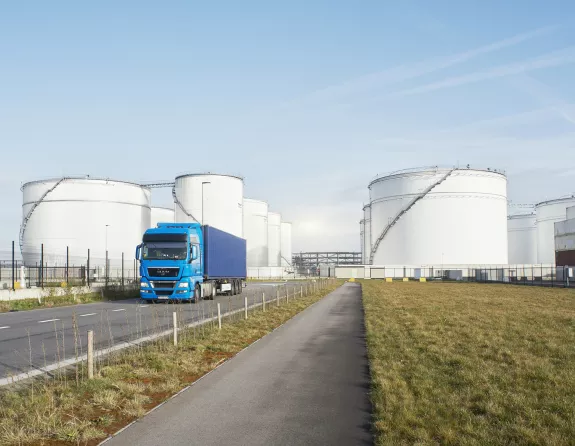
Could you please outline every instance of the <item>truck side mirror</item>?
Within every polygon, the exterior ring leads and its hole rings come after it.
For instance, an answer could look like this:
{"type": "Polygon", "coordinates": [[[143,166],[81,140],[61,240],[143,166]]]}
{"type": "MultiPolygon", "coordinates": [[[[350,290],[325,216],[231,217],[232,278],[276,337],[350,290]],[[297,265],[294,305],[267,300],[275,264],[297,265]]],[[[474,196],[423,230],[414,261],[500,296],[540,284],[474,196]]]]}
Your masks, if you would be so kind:
{"type": "Polygon", "coordinates": [[[198,255],[198,246],[196,245],[192,245],[191,248],[191,259],[193,260],[197,260],[199,256],[198,255]]]}
{"type": "Polygon", "coordinates": [[[136,247],[136,252],[135,257],[137,260],[141,260],[141,257],[140,257],[142,245],[141,244],[136,247]]]}

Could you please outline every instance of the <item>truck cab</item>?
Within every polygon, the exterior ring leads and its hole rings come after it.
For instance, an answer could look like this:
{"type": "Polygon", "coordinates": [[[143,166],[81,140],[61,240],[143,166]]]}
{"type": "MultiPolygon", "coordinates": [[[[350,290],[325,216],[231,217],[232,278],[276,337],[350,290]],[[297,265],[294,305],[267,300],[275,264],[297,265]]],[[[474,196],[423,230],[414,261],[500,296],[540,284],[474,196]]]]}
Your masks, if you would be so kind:
{"type": "Polygon", "coordinates": [[[140,298],[150,300],[167,300],[172,299],[183,300],[196,299],[195,295],[203,280],[203,235],[201,225],[194,223],[158,223],[157,227],[148,229],[143,236],[142,244],[136,248],[136,257],[140,262],[140,298]]]}

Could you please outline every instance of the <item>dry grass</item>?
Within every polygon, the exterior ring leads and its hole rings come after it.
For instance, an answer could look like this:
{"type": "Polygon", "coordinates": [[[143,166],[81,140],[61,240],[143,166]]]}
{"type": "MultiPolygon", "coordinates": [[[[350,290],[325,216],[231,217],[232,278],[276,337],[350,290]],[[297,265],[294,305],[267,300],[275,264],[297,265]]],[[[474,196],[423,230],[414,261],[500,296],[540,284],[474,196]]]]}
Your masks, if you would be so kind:
{"type": "Polygon", "coordinates": [[[244,348],[271,331],[340,285],[333,283],[329,288],[303,298],[291,299],[286,306],[285,299],[279,308],[274,304],[266,304],[266,313],[258,309],[250,311],[248,320],[241,320],[236,317],[231,320],[225,319],[221,332],[213,323],[202,330],[184,330],[179,333],[179,346],[174,348],[169,338],[126,351],[120,355],[111,358],[110,362],[99,369],[96,379],[75,384],[74,380],[39,382],[21,389],[0,393],[0,445],[23,444],[37,445],[46,444],[96,444],[108,435],[115,432],[131,421],[142,416],[150,409],[177,392],[244,348]]]}
{"type": "Polygon", "coordinates": [[[422,444],[469,444],[560,445],[575,444],[575,292],[564,290],[501,285],[408,283],[387,283],[365,280],[362,284],[373,389],[374,421],[378,445],[422,444]]]}

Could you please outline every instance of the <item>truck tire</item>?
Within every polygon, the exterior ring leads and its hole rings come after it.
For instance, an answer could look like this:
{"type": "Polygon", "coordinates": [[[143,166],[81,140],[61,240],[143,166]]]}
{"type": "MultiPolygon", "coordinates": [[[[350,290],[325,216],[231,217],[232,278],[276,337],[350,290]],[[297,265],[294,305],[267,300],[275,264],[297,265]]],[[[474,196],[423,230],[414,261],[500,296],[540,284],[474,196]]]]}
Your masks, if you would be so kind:
{"type": "Polygon", "coordinates": [[[201,300],[201,288],[199,284],[197,284],[195,288],[194,295],[194,302],[197,303],[201,300]]]}
{"type": "Polygon", "coordinates": [[[216,298],[217,294],[217,287],[215,283],[212,284],[211,296],[211,300],[214,300],[216,298]]]}

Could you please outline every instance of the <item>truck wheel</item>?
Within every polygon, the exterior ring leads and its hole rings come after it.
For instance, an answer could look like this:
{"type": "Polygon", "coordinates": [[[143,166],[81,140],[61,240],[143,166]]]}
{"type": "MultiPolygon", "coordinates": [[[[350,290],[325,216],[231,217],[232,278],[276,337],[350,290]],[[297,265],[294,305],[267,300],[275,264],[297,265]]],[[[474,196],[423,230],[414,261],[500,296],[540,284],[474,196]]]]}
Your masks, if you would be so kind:
{"type": "Polygon", "coordinates": [[[211,291],[211,295],[210,299],[213,300],[214,300],[217,295],[217,288],[215,284],[212,284],[211,291]]]}
{"type": "Polygon", "coordinates": [[[194,293],[194,302],[197,303],[201,300],[201,287],[198,285],[196,285],[194,293]]]}
{"type": "Polygon", "coordinates": [[[234,295],[238,295],[239,293],[239,289],[237,280],[234,280],[234,295]]]}

